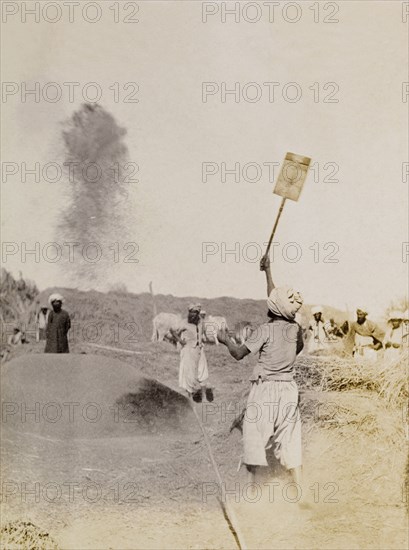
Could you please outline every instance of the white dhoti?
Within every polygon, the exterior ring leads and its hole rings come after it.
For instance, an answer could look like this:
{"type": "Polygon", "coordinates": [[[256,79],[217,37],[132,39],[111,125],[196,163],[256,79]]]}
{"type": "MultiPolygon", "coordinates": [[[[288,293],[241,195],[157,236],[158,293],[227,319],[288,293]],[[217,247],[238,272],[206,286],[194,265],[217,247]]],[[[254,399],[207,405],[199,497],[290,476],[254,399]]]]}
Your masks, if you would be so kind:
{"type": "Polygon", "coordinates": [[[328,343],[327,345],[328,338],[324,324],[321,320],[318,322],[312,319],[310,327],[311,332],[311,336],[308,343],[308,353],[311,354],[318,353],[324,351],[328,349],[328,343]]]}
{"type": "Polygon", "coordinates": [[[362,362],[375,363],[378,357],[378,353],[373,347],[373,338],[356,334],[355,337],[355,341],[354,358],[356,362],[360,363],[362,362]]]}
{"type": "Polygon", "coordinates": [[[204,347],[202,347],[201,350],[199,359],[198,370],[198,380],[201,385],[205,385],[206,382],[209,376],[207,359],[205,354],[204,347]]]}
{"type": "Polygon", "coordinates": [[[298,389],[295,381],[269,381],[253,383],[249,394],[243,423],[244,463],[250,465],[267,466],[266,450],[271,442],[274,447],[274,453],[276,457],[285,468],[292,469],[301,466],[302,462],[301,429],[301,422],[298,404],[298,389]]]}
{"type": "Polygon", "coordinates": [[[179,382],[179,386],[190,393],[193,393],[200,389],[206,382],[208,378],[208,372],[207,361],[203,347],[198,346],[192,347],[186,344],[182,349],[180,355],[179,382]]]}

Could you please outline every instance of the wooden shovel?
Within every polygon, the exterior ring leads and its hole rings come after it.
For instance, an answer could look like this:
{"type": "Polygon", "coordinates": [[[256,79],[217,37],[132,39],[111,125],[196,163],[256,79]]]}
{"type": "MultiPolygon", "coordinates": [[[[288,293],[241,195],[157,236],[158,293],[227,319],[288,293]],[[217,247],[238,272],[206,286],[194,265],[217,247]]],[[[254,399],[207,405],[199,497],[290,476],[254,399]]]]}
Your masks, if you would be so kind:
{"type": "Polygon", "coordinates": [[[279,195],[283,198],[269,239],[264,258],[268,257],[270,248],[285,204],[286,198],[297,202],[307,176],[309,166],[311,162],[311,158],[288,152],[286,155],[280,172],[273,193],[279,195]]]}

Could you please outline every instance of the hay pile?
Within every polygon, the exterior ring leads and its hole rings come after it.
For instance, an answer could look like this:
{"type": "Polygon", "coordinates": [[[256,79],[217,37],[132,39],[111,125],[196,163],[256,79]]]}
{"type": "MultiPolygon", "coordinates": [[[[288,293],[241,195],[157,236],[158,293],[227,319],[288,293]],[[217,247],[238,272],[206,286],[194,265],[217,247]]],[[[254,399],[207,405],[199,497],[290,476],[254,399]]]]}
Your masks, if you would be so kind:
{"type": "Polygon", "coordinates": [[[391,405],[397,407],[403,406],[409,397],[408,380],[408,350],[406,350],[396,362],[388,364],[382,361],[374,363],[357,363],[351,358],[343,358],[335,356],[324,356],[320,357],[302,356],[297,360],[296,378],[301,388],[308,389],[313,388],[320,391],[339,391],[362,390],[373,391],[383,398],[391,405]]]}
{"type": "Polygon", "coordinates": [[[385,398],[388,402],[393,403],[403,404],[408,401],[409,391],[409,368],[409,351],[406,349],[398,361],[390,365],[380,365],[378,373],[379,387],[380,395],[385,398]]]}
{"type": "Polygon", "coordinates": [[[1,528],[0,535],[1,533],[0,546],[0,550],[8,550],[12,549],[19,550],[58,550],[58,545],[47,532],[40,529],[37,526],[30,522],[18,521],[11,521],[1,528]]]}

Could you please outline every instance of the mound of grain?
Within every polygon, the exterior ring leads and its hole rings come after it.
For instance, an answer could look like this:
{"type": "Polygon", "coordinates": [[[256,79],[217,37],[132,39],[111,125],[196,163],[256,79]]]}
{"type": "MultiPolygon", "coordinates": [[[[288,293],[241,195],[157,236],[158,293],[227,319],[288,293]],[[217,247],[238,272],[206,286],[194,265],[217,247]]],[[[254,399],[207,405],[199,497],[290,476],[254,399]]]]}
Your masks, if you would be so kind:
{"type": "Polygon", "coordinates": [[[11,361],[2,367],[2,428],[58,440],[85,438],[118,437],[183,430],[188,432],[190,426],[197,429],[187,398],[155,380],[139,376],[135,367],[117,360],[95,355],[55,354],[34,354],[22,356],[11,361]]]}

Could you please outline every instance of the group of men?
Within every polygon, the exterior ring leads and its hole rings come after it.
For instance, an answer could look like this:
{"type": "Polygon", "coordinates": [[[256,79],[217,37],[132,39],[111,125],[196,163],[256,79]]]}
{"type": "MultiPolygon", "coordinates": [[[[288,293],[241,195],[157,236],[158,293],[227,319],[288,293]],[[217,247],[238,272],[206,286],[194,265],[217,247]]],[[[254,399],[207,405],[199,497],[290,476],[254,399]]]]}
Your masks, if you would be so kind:
{"type": "MultiPolygon", "coordinates": [[[[298,406],[298,389],[294,377],[294,365],[296,357],[304,347],[303,333],[300,325],[295,321],[296,315],[302,305],[303,301],[299,293],[288,287],[276,288],[272,280],[269,258],[264,256],[260,265],[262,271],[266,272],[267,290],[268,321],[256,329],[243,343],[239,343],[229,336],[228,331],[222,327],[217,334],[218,341],[226,346],[232,357],[239,361],[251,353],[258,355],[258,361],[250,378],[251,387],[245,411],[254,404],[262,408],[271,403],[276,405],[272,410],[264,411],[256,421],[243,422],[244,462],[252,482],[258,466],[267,466],[266,449],[269,445],[270,439],[274,439],[274,452],[281,464],[290,471],[296,483],[301,483],[301,424],[298,406]]],[[[174,334],[182,346],[180,359],[179,384],[192,399],[206,383],[206,397],[210,392],[207,383],[207,362],[205,373],[202,362],[204,355],[199,305],[193,305],[189,308],[186,327],[182,334],[174,334]]],[[[211,393],[209,401],[214,399],[211,393]]]]}
{"type": "MultiPolygon", "coordinates": [[[[242,423],[244,454],[242,463],[246,465],[250,481],[254,482],[257,468],[268,465],[266,450],[272,448],[276,458],[291,474],[296,484],[302,484],[302,462],[301,423],[298,401],[298,389],[294,377],[294,366],[297,356],[304,348],[305,335],[301,325],[297,322],[303,302],[300,294],[292,288],[274,286],[268,257],[263,257],[259,267],[266,273],[268,321],[259,327],[242,343],[236,342],[223,327],[217,334],[218,341],[226,346],[231,356],[238,361],[250,354],[256,354],[258,360],[249,379],[251,385],[246,406],[241,417],[242,423]],[[257,419],[246,418],[246,414],[256,407],[257,419]]],[[[376,323],[368,319],[368,311],[358,307],[356,321],[339,328],[333,319],[325,323],[322,306],[312,308],[312,319],[309,326],[311,336],[307,345],[307,351],[312,354],[321,352],[332,342],[344,337],[346,347],[357,360],[370,359],[384,348],[386,360],[399,356],[407,338],[408,316],[395,311],[389,315],[388,330],[385,334],[376,323]]],[[[201,365],[204,355],[200,324],[200,305],[189,307],[186,331],[177,338],[182,347],[179,376],[179,385],[191,397],[207,382],[208,370],[201,365]]]]}
{"type": "MultiPolygon", "coordinates": [[[[269,257],[263,257],[259,268],[266,273],[268,318],[267,322],[258,327],[244,342],[240,343],[231,338],[224,327],[217,332],[217,340],[226,346],[231,356],[238,361],[250,354],[258,355],[258,360],[249,379],[251,386],[245,411],[255,405],[263,411],[266,404],[275,404],[272,410],[268,408],[254,421],[243,422],[244,462],[252,482],[258,467],[267,465],[266,449],[272,447],[276,457],[284,467],[290,471],[296,483],[301,483],[301,424],[298,402],[298,389],[294,377],[294,366],[297,355],[303,350],[305,338],[302,327],[297,321],[303,302],[301,295],[290,287],[276,287],[272,281],[269,257]]],[[[179,385],[196,403],[204,400],[213,401],[213,391],[208,381],[209,375],[203,340],[204,328],[204,313],[200,304],[192,304],[188,310],[187,319],[181,331],[172,331],[172,335],[180,345],[179,385]]],[[[358,360],[376,360],[378,352],[383,349],[385,359],[391,360],[397,358],[408,341],[408,314],[394,311],[389,314],[387,334],[375,323],[367,318],[369,314],[364,308],[357,308],[356,320],[349,325],[345,340],[345,348],[358,360]]],[[[51,308],[43,304],[36,314],[37,340],[46,339],[45,353],[69,353],[68,334],[71,326],[70,315],[61,307],[65,299],[58,293],[52,293],[48,301],[51,308]]],[[[313,316],[309,325],[311,336],[307,346],[308,353],[315,354],[325,350],[329,343],[345,336],[344,327],[340,329],[332,319],[325,323],[322,307],[317,306],[312,309],[313,316]]]]}
{"type": "MultiPolygon", "coordinates": [[[[349,325],[345,340],[345,349],[348,354],[352,355],[357,362],[367,361],[374,362],[379,358],[379,352],[383,351],[383,359],[388,362],[398,359],[401,353],[409,341],[409,312],[391,311],[388,317],[386,333],[378,324],[368,318],[368,311],[363,308],[356,308],[356,320],[349,325]]],[[[331,344],[340,337],[344,337],[344,333],[335,323],[332,318],[329,323],[324,320],[322,306],[315,306],[311,312],[313,316],[309,325],[309,330],[311,334],[307,350],[311,354],[317,354],[327,351],[331,344]]]]}

